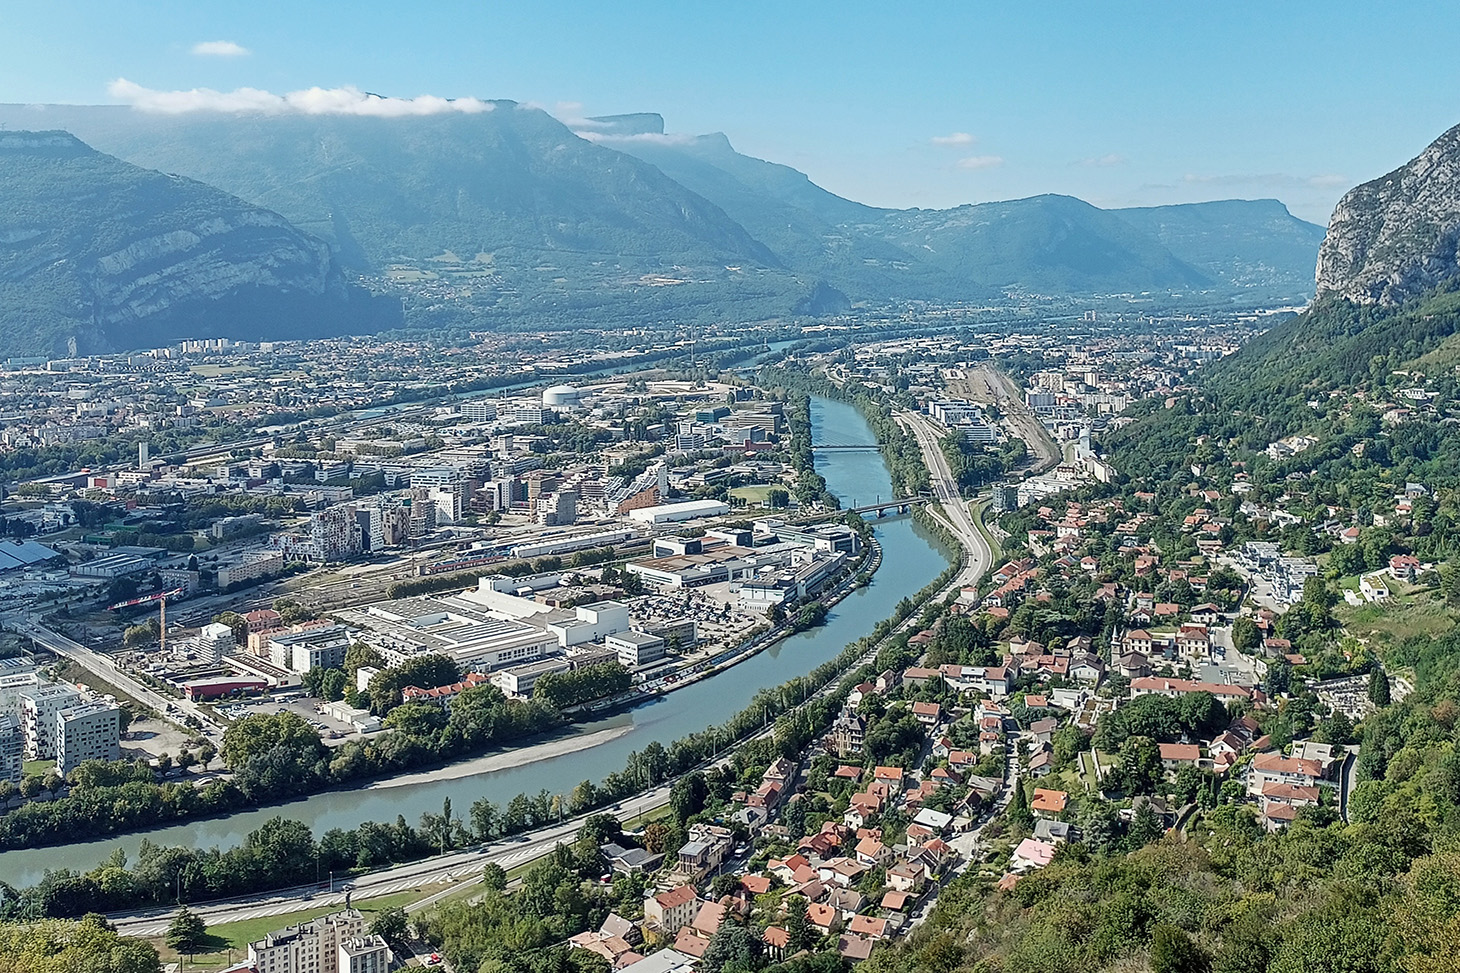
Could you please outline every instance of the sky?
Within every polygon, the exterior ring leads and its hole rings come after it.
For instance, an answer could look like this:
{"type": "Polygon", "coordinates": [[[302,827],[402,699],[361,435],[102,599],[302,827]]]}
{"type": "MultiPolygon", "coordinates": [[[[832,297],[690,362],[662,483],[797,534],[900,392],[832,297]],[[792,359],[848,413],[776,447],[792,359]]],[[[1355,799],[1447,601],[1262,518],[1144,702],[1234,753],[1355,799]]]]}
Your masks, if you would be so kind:
{"type": "Polygon", "coordinates": [[[359,91],[418,101],[366,105],[375,114],[472,109],[472,99],[508,99],[537,104],[567,120],[604,113],[659,112],[671,133],[724,132],[741,152],[797,167],[830,191],[876,206],[939,207],[1049,193],[1067,193],[1107,207],[1232,198],[1278,198],[1302,218],[1324,225],[1344,190],[1406,162],[1460,117],[1460,5],[1436,2],[1113,2],[892,3],[855,0],[716,3],[492,2],[229,2],[0,0],[0,102],[189,104],[158,93],[206,89],[267,110],[359,110],[359,91]]]}

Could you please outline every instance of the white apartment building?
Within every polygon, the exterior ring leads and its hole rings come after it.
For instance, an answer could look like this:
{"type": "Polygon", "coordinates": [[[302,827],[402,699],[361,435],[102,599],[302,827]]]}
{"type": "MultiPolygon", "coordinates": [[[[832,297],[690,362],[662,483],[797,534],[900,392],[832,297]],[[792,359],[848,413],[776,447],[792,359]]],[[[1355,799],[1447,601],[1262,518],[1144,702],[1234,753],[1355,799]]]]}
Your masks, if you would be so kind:
{"type": "Polygon", "coordinates": [[[33,672],[13,673],[0,676],[0,715],[8,715],[16,718],[19,727],[21,709],[20,694],[25,691],[34,690],[42,684],[39,676],[33,672]]]}
{"type": "Polygon", "coordinates": [[[248,961],[258,973],[383,973],[384,967],[375,970],[341,965],[342,955],[347,965],[355,956],[362,956],[368,951],[363,949],[346,952],[341,947],[352,940],[362,940],[365,936],[366,921],[358,910],[350,909],[328,915],[272,933],[248,945],[248,961]]]}
{"type": "Polygon", "coordinates": [[[63,776],[87,760],[115,761],[121,759],[120,745],[121,715],[119,707],[113,701],[96,701],[60,710],[56,715],[57,765],[63,776]]]}
{"type": "Polygon", "coordinates": [[[353,937],[340,943],[338,948],[337,965],[337,973],[387,973],[392,959],[390,950],[384,940],[378,935],[367,935],[359,937],[353,937]]]}
{"type": "Polygon", "coordinates": [[[271,637],[268,642],[269,658],[273,665],[299,673],[304,673],[315,667],[336,668],[342,666],[351,641],[348,630],[343,625],[323,625],[290,632],[282,632],[271,637]]]}
{"type": "Polygon", "coordinates": [[[241,562],[220,566],[217,571],[217,584],[220,589],[227,589],[232,585],[278,573],[283,570],[285,563],[283,554],[279,552],[263,552],[246,555],[241,562]]]}
{"type": "Polygon", "coordinates": [[[21,721],[25,742],[26,759],[52,759],[56,757],[58,748],[57,730],[58,726],[57,714],[64,710],[80,705],[82,701],[81,693],[71,687],[46,683],[42,683],[36,687],[21,691],[19,695],[21,721]]]}

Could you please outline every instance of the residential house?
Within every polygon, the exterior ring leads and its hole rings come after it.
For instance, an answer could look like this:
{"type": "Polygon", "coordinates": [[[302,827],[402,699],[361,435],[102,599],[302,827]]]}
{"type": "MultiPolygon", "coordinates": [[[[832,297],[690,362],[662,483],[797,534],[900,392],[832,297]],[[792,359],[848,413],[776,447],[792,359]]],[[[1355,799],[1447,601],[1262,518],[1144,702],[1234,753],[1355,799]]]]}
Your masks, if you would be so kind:
{"type": "Polygon", "coordinates": [[[670,890],[646,896],[644,903],[644,916],[646,927],[667,938],[676,935],[680,929],[691,922],[697,913],[701,902],[693,884],[684,884],[670,890]]]}

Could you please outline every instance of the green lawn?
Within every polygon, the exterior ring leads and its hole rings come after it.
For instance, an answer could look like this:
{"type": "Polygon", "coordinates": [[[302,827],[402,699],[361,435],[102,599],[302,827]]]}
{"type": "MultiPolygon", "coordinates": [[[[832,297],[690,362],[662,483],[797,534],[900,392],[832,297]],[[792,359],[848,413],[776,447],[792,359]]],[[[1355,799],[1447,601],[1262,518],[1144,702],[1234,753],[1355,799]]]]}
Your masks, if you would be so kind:
{"type": "Polygon", "coordinates": [[[56,766],[55,760],[41,759],[35,760],[27,760],[23,762],[23,776],[45,776],[50,770],[56,766]]]}
{"type": "Polygon", "coordinates": [[[761,504],[768,501],[770,491],[779,485],[762,484],[733,487],[728,490],[729,496],[743,500],[749,504],[761,504]]]}
{"type": "MultiPolygon", "coordinates": [[[[207,929],[206,953],[195,954],[187,965],[188,969],[204,970],[224,967],[229,962],[230,952],[234,963],[246,956],[248,943],[262,938],[270,932],[279,930],[340,910],[341,906],[318,905],[290,913],[217,925],[207,929]]],[[[355,900],[352,904],[369,918],[369,914],[391,907],[402,907],[439,889],[434,887],[422,891],[398,893],[365,900],[355,900]]],[[[165,945],[161,936],[153,941],[164,963],[179,962],[183,958],[165,945]]]]}

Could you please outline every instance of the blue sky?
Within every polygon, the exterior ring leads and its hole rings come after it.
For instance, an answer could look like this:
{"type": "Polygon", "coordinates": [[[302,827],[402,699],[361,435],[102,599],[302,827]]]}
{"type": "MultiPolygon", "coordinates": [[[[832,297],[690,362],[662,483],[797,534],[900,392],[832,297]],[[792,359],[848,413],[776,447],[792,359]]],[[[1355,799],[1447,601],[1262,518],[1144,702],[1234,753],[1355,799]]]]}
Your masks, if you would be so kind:
{"type": "Polygon", "coordinates": [[[1060,191],[1111,207],[1234,197],[1282,199],[1298,215],[1323,224],[1343,190],[1406,161],[1460,117],[1460,5],[1440,3],[1281,0],[1275,3],[887,3],[883,2],[599,3],[157,2],[0,0],[0,101],[105,103],[116,78],[153,90],[258,88],[275,93],[350,85],[387,95],[504,98],[538,103],[564,117],[657,110],[676,133],[725,132],[740,151],[795,166],[834,192],[875,205],[936,207],[1060,191]],[[229,42],[248,53],[198,53],[203,42],[229,42]]]}

